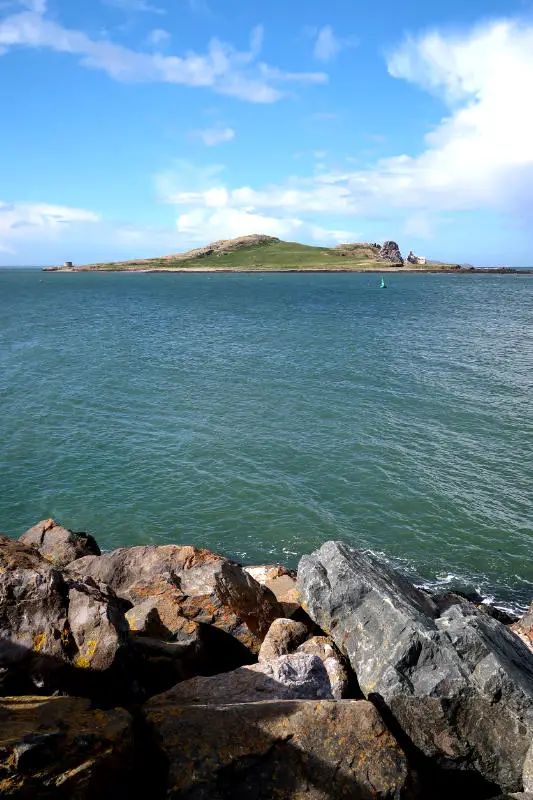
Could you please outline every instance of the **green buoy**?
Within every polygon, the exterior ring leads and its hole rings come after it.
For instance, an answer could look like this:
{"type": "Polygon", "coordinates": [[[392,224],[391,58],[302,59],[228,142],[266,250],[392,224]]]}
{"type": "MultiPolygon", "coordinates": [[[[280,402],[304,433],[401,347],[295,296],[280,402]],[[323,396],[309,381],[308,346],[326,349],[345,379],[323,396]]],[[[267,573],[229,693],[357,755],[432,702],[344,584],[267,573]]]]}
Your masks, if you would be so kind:
{"type": "Polygon", "coordinates": [[[383,288],[387,288],[386,284],[383,277],[382,276],[381,281],[380,288],[385,289],[383,288]]]}

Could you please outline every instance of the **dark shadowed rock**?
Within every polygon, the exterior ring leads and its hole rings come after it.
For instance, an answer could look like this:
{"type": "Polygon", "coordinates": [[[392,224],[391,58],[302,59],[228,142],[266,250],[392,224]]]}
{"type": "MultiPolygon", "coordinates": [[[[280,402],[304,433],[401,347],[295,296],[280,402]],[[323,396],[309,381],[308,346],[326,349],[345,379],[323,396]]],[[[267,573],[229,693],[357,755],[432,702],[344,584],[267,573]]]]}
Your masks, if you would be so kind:
{"type": "Polygon", "coordinates": [[[264,662],[292,652],[308,638],[308,628],[302,623],[284,618],[279,618],[274,621],[270,627],[260,649],[258,658],[259,662],[264,662]]]}
{"type": "Polygon", "coordinates": [[[20,541],[29,546],[35,547],[46,560],[58,567],[62,567],[77,559],[86,556],[100,556],[100,550],[94,538],[87,533],[71,531],[62,527],[51,518],[40,522],[31,528],[20,537],[20,541]]]}
{"type": "Polygon", "coordinates": [[[381,248],[379,252],[378,259],[392,266],[403,266],[404,262],[397,243],[393,241],[386,241],[381,248]]]}
{"type": "Polygon", "coordinates": [[[339,543],[328,542],[314,554],[301,560],[298,575],[299,590],[304,606],[310,615],[332,638],[349,660],[364,694],[387,707],[413,742],[425,755],[447,764],[476,770],[485,778],[508,792],[522,789],[522,767],[533,736],[533,657],[516,636],[498,621],[477,610],[472,604],[459,598],[441,610],[426,594],[416,589],[402,576],[375,556],[339,543]]]}
{"type": "Polygon", "coordinates": [[[330,637],[322,636],[314,636],[306,641],[298,647],[297,652],[309,654],[318,656],[323,662],[329,677],[333,699],[341,699],[347,696],[349,685],[349,681],[347,669],[345,663],[346,659],[342,656],[333,642],[330,637]]]}
{"type": "Polygon", "coordinates": [[[322,662],[318,657],[305,654],[290,654],[266,663],[246,666],[230,672],[208,677],[196,677],[178,684],[165,693],[152,698],[147,704],[147,708],[154,708],[164,706],[170,703],[178,705],[214,705],[222,703],[245,703],[268,700],[317,699],[333,699],[328,675],[322,662]]]}
{"type": "Polygon", "coordinates": [[[373,800],[379,798],[399,798],[407,778],[406,758],[398,745],[388,732],[375,708],[365,701],[270,701],[266,702],[212,706],[147,705],[147,716],[169,765],[167,797],[201,800],[226,800],[230,798],[253,798],[257,800],[328,800],[344,797],[354,800],[373,800]]]}
{"type": "Polygon", "coordinates": [[[182,618],[217,627],[232,635],[254,653],[258,652],[262,641],[274,619],[284,614],[273,593],[252,578],[241,566],[208,551],[172,545],[128,548],[115,551],[97,558],[87,557],[72,563],[68,568],[69,574],[84,577],[91,576],[110,585],[119,595],[135,603],[150,597],[157,597],[159,615],[165,625],[171,629],[171,618],[182,618]]]}
{"type": "Polygon", "coordinates": [[[55,675],[66,658],[70,637],[70,630],[67,622],[68,608],[67,591],[61,574],[34,549],[4,536],[0,536],[0,693],[31,692],[34,686],[55,686],[55,675]]]}
{"type": "Polygon", "coordinates": [[[132,717],[123,709],[104,711],[90,710],[88,700],[69,697],[36,697],[0,698],[0,796],[27,800],[38,798],[74,798],[78,800],[91,800],[97,797],[103,800],[116,800],[132,796],[128,781],[133,763],[132,717]]]}

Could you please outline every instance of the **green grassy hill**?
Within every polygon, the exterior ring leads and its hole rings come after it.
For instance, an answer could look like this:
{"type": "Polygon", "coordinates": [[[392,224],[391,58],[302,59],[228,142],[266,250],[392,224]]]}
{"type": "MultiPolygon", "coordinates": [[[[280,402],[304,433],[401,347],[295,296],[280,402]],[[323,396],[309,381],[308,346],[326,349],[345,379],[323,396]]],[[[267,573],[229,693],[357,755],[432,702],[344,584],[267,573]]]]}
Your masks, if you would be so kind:
{"type": "Polygon", "coordinates": [[[167,270],[178,269],[245,271],[322,270],[361,270],[372,269],[383,270],[394,265],[378,260],[379,249],[377,245],[365,243],[353,243],[330,248],[305,245],[299,243],[282,241],[276,238],[260,235],[252,235],[230,240],[222,240],[186,253],[176,254],[156,258],[94,264],[73,268],[77,270],[167,270]]]}

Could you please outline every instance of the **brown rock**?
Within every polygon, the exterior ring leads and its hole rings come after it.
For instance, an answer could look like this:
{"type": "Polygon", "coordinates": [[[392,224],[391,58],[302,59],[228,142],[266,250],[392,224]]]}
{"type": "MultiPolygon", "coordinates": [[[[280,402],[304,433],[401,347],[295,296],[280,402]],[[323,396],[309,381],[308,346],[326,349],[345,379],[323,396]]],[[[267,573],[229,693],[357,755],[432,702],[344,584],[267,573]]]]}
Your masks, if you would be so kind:
{"type": "Polygon", "coordinates": [[[269,565],[263,566],[245,567],[245,570],[256,580],[267,588],[273,593],[283,610],[285,617],[289,618],[297,614],[300,610],[296,581],[296,572],[281,565],[269,565]]]}
{"type": "Polygon", "coordinates": [[[81,532],[74,532],[64,528],[52,519],[46,519],[31,528],[20,537],[20,541],[29,546],[35,547],[47,561],[59,567],[63,567],[73,561],[82,557],[91,555],[100,556],[100,550],[95,540],[91,535],[81,532]]]}
{"type": "Polygon", "coordinates": [[[68,607],[66,590],[61,573],[41,557],[37,550],[0,535],[0,693],[13,692],[31,692],[34,685],[54,685],[54,674],[59,670],[66,659],[70,633],[67,621],[68,607]]]}
{"type": "Polygon", "coordinates": [[[328,675],[320,659],[306,654],[289,654],[265,663],[242,667],[233,671],[208,677],[196,677],[178,684],[165,693],[152,698],[146,706],[150,708],[172,705],[215,705],[223,703],[246,703],[267,700],[319,699],[332,699],[328,675]]]}
{"type": "Polygon", "coordinates": [[[74,798],[78,800],[88,800],[96,797],[108,800],[128,797],[128,779],[133,759],[132,719],[125,710],[91,711],[89,700],[69,697],[38,697],[0,698],[0,796],[32,800],[36,798],[74,798]]]}
{"type": "Polygon", "coordinates": [[[68,614],[71,632],[77,648],[74,664],[78,668],[102,671],[108,669],[113,663],[120,649],[127,644],[129,628],[124,616],[123,605],[114,594],[103,585],[98,585],[92,578],[85,581],[70,581],[68,614]]]}
{"type": "Polygon", "coordinates": [[[341,699],[346,696],[348,689],[349,683],[347,667],[344,659],[331,639],[325,636],[314,636],[299,646],[297,652],[310,654],[318,656],[323,662],[329,677],[332,693],[334,699],[341,699]]]}
{"type": "Polygon", "coordinates": [[[125,616],[129,626],[130,632],[139,636],[144,636],[155,637],[164,641],[169,641],[170,638],[168,629],[162,623],[157,607],[157,600],[148,599],[135,606],[127,612],[125,616]]]}
{"type": "Polygon", "coordinates": [[[127,591],[131,585],[139,581],[151,579],[163,573],[174,573],[179,574],[185,570],[189,570],[206,563],[227,561],[223,557],[208,551],[189,546],[168,545],[164,546],[151,545],[119,549],[99,556],[86,556],[69,565],[69,573],[81,577],[92,577],[110,586],[119,596],[128,598],[127,591]]]}
{"type": "Polygon", "coordinates": [[[185,797],[214,800],[230,797],[253,798],[257,800],[327,800],[344,797],[360,800],[399,797],[407,779],[407,766],[404,754],[385,726],[374,706],[366,701],[274,701],[216,706],[182,706],[149,703],[147,707],[147,715],[169,764],[167,798],[185,797]]]}
{"type": "Polygon", "coordinates": [[[151,546],[118,550],[98,558],[88,557],[79,560],[68,567],[69,574],[84,576],[90,575],[108,584],[121,596],[134,602],[149,597],[157,597],[159,614],[164,624],[172,631],[172,626],[181,626],[180,618],[184,617],[195,622],[216,627],[230,634],[254,653],[258,652],[262,641],[274,619],[284,615],[273,594],[254,580],[241,566],[208,551],[189,547],[167,546],[163,547],[151,546]]]}
{"type": "Polygon", "coordinates": [[[272,624],[261,646],[258,658],[259,662],[264,662],[272,660],[278,657],[292,652],[296,650],[298,646],[304,642],[308,636],[308,629],[303,623],[284,618],[278,618],[272,624]]]}
{"type": "Polygon", "coordinates": [[[527,613],[516,622],[509,627],[533,653],[533,602],[527,613]]]}

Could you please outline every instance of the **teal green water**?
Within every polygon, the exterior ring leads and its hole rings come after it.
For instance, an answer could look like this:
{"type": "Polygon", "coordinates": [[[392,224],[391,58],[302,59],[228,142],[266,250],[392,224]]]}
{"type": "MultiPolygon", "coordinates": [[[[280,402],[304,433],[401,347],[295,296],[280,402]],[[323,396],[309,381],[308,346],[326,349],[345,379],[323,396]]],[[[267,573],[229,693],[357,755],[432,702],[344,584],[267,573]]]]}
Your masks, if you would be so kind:
{"type": "Polygon", "coordinates": [[[291,564],[325,540],[335,537],[385,554],[419,580],[444,584],[459,579],[504,602],[525,603],[533,598],[532,519],[533,479],[533,279],[528,276],[390,275],[387,290],[379,290],[379,277],[365,274],[169,275],[68,274],[14,271],[0,271],[1,525],[3,532],[16,537],[39,519],[52,516],[71,528],[93,532],[104,549],[143,543],[191,543],[221,551],[247,563],[280,561],[291,564]]]}

